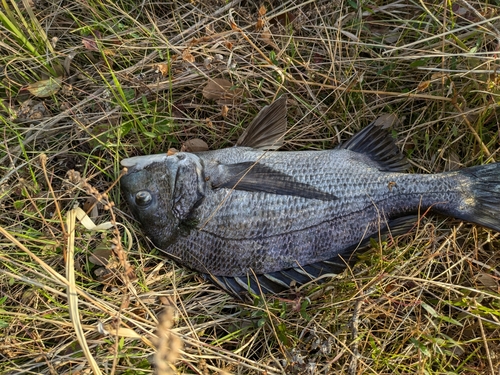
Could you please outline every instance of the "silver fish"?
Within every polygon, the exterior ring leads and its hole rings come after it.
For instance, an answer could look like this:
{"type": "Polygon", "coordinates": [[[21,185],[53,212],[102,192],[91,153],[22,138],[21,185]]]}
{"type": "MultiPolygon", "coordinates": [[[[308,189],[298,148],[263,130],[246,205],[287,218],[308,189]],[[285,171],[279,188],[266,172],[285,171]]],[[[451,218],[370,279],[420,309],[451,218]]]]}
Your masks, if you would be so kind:
{"type": "Polygon", "coordinates": [[[417,219],[418,212],[429,211],[472,222],[500,232],[500,164],[496,163],[437,174],[406,174],[407,161],[385,129],[373,123],[336,149],[322,151],[270,152],[280,146],[286,129],[286,98],[282,97],[261,111],[239,140],[236,147],[197,153],[178,152],[172,155],[161,154],[128,158],[120,163],[129,170],[121,180],[121,186],[132,213],[156,245],[181,264],[198,271],[229,292],[238,295],[245,292],[276,292],[288,288],[292,282],[303,284],[323,274],[341,272],[353,258],[353,253],[370,238],[389,232],[393,235],[408,231],[417,219]]]}

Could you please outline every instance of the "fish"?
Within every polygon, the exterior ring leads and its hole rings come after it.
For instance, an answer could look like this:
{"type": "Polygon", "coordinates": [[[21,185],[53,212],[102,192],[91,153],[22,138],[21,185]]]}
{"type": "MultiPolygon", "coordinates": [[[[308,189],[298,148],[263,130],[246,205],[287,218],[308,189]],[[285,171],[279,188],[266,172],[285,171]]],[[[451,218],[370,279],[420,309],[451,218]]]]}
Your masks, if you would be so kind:
{"type": "Polygon", "coordinates": [[[422,212],[430,212],[477,224],[495,231],[500,231],[500,162],[433,174],[408,173],[409,163],[386,127],[375,121],[334,149],[324,150],[279,151],[287,128],[286,97],[281,97],[262,109],[240,137],[234,147],[193,153],[181,152],[129,157],[120,162],[128,170],[119,183],[132,214],[140,223],[145,233],[159,249],[183,266],[196,270],[218,286],[234,296],[281,292],[293,285],[303,285],[324,275],[341,273],[356,261],[356,254],[374,238],[384,235],[396,236],[411,230],[422,212]]]}

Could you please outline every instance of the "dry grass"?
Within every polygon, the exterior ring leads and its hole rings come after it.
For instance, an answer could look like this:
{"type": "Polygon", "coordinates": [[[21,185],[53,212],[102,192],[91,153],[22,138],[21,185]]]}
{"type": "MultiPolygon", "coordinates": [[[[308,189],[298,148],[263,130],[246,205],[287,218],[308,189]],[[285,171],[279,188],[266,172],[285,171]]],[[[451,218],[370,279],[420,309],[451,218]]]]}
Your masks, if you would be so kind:
{"type": "Polygon", "coordinates": [[[195,137],[203,139],[214,149],[231,145],[261,107],[285,92],[290,97],[288,149],[330,149],[383,113],[395,113],[400,121],[394,131],[418,172],[435,172],[497,160],[499,148],[497,54],[500,48],[500,7],[483,1],[432,2],[428,1],[264,1],[262,9],[246,1],[102,1],[3,0],[0,15],[0,119],[4,136],[0,151],[0,374],[81,374],[94,373],[291,374],[500,374],[500,258],[498,233],[449,219],[433,218],[422,220],[415,234],[373,246],[354,267],[339,277],[275,298],[256,299],[253,304],[239,303],[153,249],[130,217],[115,182],[120,173],[119,160],[130,155],[162,152],[195,137]],[[213,78],[226,78],[244,93],[231,104],[223,105],[202,96],[204,86],[213,78]],[[89,232],[70,210],[77,203],[89,210],[94,223],[109,223],[110,229],[89,232]],[[165,360],[154,369],[154,358],[175,361],[176,370],[165,360]]]}

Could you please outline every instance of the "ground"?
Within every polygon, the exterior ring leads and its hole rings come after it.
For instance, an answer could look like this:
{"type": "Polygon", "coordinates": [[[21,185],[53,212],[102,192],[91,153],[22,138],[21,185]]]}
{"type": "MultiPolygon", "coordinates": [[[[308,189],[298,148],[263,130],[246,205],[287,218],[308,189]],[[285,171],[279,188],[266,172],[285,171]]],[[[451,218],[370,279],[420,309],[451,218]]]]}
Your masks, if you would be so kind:
{"type": "Polygon", "coordinates": [[[192,1],[2,0],[0,11],[0,115],[3,137],[0,148],[0,374],[147,374],[461,374],[500,374],[500,260],[499,234],[474,225],[424,214],[413,232],[386,242],[374,241],[355,266],[342,274],[278,296],[255,297],[252,301],[239,302],[202,279],[198,274],[179,266],[153,247],[131,216],[119,191],[120,160],[127,157],[207,145],[211,150],[231,146],[260,109],[284,93],[288,94],[288,133],[283,149],[322,149],[334,147],[378,117],[390,124],[399,146],[411,161],[413,173],[434,173],[496,161],[499,151],[498,98],[500,93],[497,67],[500,44],[500,5],[486,1],[261,1],[192,1]]]}

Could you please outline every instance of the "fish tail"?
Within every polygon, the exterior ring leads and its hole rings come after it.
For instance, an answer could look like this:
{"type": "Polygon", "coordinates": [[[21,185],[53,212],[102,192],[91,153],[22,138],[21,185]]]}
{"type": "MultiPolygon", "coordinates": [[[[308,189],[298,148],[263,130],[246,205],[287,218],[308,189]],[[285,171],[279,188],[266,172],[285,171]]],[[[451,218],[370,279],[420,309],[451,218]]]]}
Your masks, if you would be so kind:
{"type": "Polygon", "coordinates": [[[477,166],[464,169],[458,173],[466,178],[466,185],[465,197],[462,202],[462,208],[460,214],[452,216],[468,221],[473,222],[496,231],[500,231],[500,163],[492,163],[492,164],[477,166]]]}

